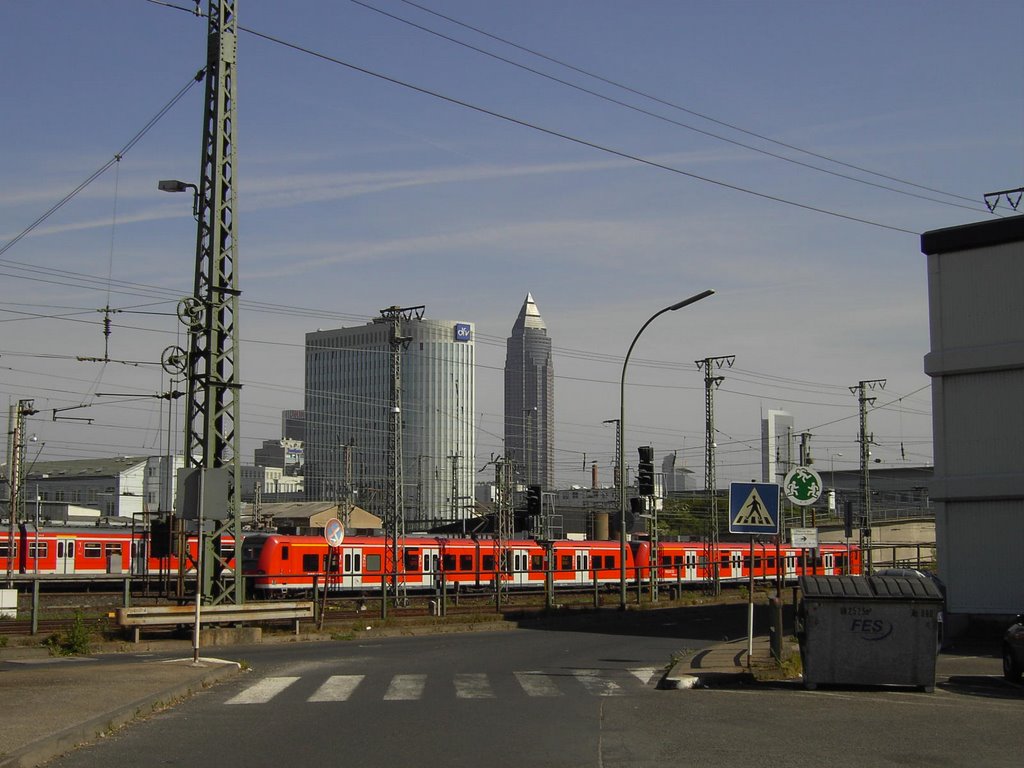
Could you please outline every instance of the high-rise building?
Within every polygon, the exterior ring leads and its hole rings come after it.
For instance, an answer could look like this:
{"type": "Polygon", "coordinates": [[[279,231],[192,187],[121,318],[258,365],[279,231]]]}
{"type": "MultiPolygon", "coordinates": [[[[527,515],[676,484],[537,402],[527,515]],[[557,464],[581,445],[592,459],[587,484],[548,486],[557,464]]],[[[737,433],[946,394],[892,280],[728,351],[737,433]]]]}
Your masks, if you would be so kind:
{"type": "Polygon", "coordinates": [[[551,340],[532,296],[528,294],[507,340],[504,387],[505,456],[515,462],[515,478],[526,485],[537,484],[548,490],[554,488],[554,375],[551,340]]]}
{"type": "MultiPolygon", "coordinates": [[[[363,326],[306,333],[305,390],[306,436],[305,450],[307,499],[313,500],[348,500],[381,517],[386,510],[394,475],[389,472],[389,429],[392,421],[391,324],[383,316],[363,326]]],[[[473,509],[475,446],[475,353],[472,323],[416,318],[400,319],[396,334],[406,340],[401,349],[401,432],[403,517],[409,532],[466,518],[473,509]]]]}
{"type": "Polygon", "coordinates": [[[762,419],[762,481],[766,483],[782,483],[786,475],[799,461],[794,453],[794,443],[793,439],[794,421],[792,414],[781,410],[768,410],[765,418],[762,419]]]}
{"type": "Polygon", "coordinates": [[[282,428],[281,435],[282,439],[293,440],[301,442],[305,440],[305,412],[301,410],[284,410],[282,413],[282,428]]]}

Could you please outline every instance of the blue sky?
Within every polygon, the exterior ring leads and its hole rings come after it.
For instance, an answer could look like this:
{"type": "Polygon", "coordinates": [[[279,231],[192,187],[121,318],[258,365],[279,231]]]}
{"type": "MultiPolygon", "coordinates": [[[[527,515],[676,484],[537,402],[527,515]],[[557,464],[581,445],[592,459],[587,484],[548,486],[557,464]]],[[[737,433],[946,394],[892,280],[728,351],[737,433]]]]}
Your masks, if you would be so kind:
{"type": "MultiPolygon", "coordinates": [[[[426,305],[428,317],[476,323],[478,464],[501,452],[503,345],[527,292],[532,292],[554,340],[556,376],[556,472],[560,484],[588,482],[591,461],[609,483],[615,436],[603,420],[617,417],[620,362],[634,334],[653,312],[708,287],[717,295],[659,319],[644,333],[629,363],[626,446],[653,443],[658,456],[676,449],[703,483],[704,389],[697,358],[736,355],[715,398],[719,481],[761,478],[756,452],[762,411],[782,407],[810,432],[819,468],[856,466],[857,402],[849,387],[864,379],[888,379],[869,417],[882,466],[931,463],[931,399],[921,359],[929,351],[925,257],[918,252],[920,232],[988,219],[983,194],[1024,185],[1024,84],[1015,65],[1024,16],[1021,2],[680,2],[384,0],[283,3],[241,0],[238,81],[238,168],[244,456],[279,433],[279,411],[302,406],[304,333],[365,322],[389,305],[426,305]],[[394,16],[525,66],[529,71],[398,20],[394,16]]],[[[159,178],[197,181],[203,88],[196,85],[108,171],[0,256],[0,393],[36,401],[30,428],[45,444],[39,460],[162,451],[169,419],[160,399],[112,395],[161,393],[170,387],[157,366],[77,361],[105,355],[101,307],[115,307],[107,350],[110,359],[148,363],[182,339],[173,308],[192,289],[195,232],[187,198],[156,191],[159,178]]],[[[144,0],[37,2],[0,5],[0,59],[5,107],[0,114],[0,248],[106,164],[205,64],[205,19],[144,0]]],[[[180,418],[171,416],[173,438],[180,444],[180,418]]]]}

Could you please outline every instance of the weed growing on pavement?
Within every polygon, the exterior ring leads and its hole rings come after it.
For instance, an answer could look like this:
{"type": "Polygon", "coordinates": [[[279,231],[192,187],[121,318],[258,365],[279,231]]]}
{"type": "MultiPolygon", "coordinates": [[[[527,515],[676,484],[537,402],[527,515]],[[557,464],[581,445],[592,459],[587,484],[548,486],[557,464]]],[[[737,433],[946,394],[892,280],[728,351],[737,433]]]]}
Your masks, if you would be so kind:
{"type": "Polygon", "coordinates": [[[91,651],[90,633],[81,614],[76,612],[72,625],[62,633],[53,633],[46,641],[46,645],[51,655],[58,656],[87,655],[91,651]]]}

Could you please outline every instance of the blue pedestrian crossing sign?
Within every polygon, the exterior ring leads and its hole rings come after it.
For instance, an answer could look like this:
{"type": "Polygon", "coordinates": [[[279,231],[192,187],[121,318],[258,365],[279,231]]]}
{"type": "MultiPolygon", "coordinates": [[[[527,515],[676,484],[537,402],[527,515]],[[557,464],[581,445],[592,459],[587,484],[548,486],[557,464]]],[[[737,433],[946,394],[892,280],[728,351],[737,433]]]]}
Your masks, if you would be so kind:
{"type": "Polygon", "coordinates": [[[777,534],[779,530],[779,509],[780,485],[772,483],[737,483],[730,483],[729,506],[729,533],[764,534],[777,534]]]}

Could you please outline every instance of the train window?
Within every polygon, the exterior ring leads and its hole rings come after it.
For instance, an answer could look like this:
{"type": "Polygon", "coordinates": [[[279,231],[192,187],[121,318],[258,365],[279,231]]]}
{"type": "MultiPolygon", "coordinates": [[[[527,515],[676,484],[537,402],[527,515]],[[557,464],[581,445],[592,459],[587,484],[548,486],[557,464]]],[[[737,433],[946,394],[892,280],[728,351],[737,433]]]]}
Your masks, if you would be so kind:
{"type": "Polygon", "coordinates": [[[754,569],[758,569],[762,567],[762,557],[759,556],[755,556],[754,561],[754,569]]]}
{"type": "Polygon", "coordinates": [[[483,555],[482,562],[482,571],[495,571],[495,559],[493,555],[483,555]]]}
{"type": "Polygon", "coordinates": [[[351,553],[346,552],[344,555],[344,573],[352,573],[352,557],[351,553]]]}
{"type": "Polygon", "coordinates": [[[281,560],[285,561],[289,559],[289,546],[285,545],[281,547],[281,560]]]}
{"type": "Polygon", "coordinates": [[[445,554],[442,559],[443,563],[443,570],[447,572],[448,571],[454,571],[456,564],[456,560],[454,555],[445,554]]]}
{"type": "Polygon", "coordinates": [[[414,572],[417,570],[419,562],[419,557],[417,551],[407,551],[405,557],[405,570],[414,572]]]}
{"type": "Polygon", "coordinates": [[[534,571],[540,571],[544,570],[544,559],[543,555],[532,555],[530,568],[534,571]]]}
{"type": "Polygon", "coordinates": [[[302,556],[302,570],[306,572],[317,572],[319,569],[318,555],[314,554],[306,554],[302,556]]]}
{"type": "Polygon", "coordinates": [[[775,559],[774,557],[771,557],[767,558],[767,566],[770,570],[775,568],[775,559]]]}
{"type": "Polygon", "coordinates": [[[378,554],[367,554],[366,559],[366,570],[369,571],[376,572],[381,570],[381,556],[378,554]]]}
{"type": "Polygon", "coordinates": [[[675,555],[673,559],[673,564],[678,565],[680,565],[684,563],[684,557],[681,555],[675,555]]]}
{"type": "Polygon", "coordinates": [[[105,543],[105,552],[107,556],[114,555],[118,555],[122,553],[122,547],[120,543],[105,543]]]}
{"type": "Polygon", "coordinates": [[[560,570],[569,571],[573,570],[572,557],[571,555],[561,555],[561,566],[560,570]]]}
{"type": "Polygon", "coordinates": [[[102,545],[97,542],[85,542],[83,545],[83,549],[82,554],[84,558],[100,558],[102,555],[102,545]]]}
{"type": "Polygon", "coordinates": [[[361,553],[354,553],[354,563],[353,572],[357,573],[361,572],[361,553]]]}
{"type": "Polygon", "coordinates": [[[471,571],[473,568],[472,559],[472,555],[459,555],[459,570],[467,571],[471,571]]]}
{"type": "Polygon", "coordinates": [[[751,563],[751,559],[749,555],[742,557],[742,567],[748,569],[750,568],[751,563]]]}
{"type": "Polygon", "coordinates": [[[48,556],[48,542],[42,542],[40,543],[30,543],[29,548],[29,557],[33,559],[37,558],[44,559],[48,556]]]}
{"type": "MultiPolygon", "coordinates": [[[[6,558],[10,556],[10,544],[9,540],[0,541],[0,557],[6,558]]],[[[17,553],[17,542],[14,542],[14,550],[15,556],[17,553]]]]}
{"type": "Polygon", "coordinates": [[[430,572],[430,555],[426,553],[423,556],[423,564],[422,569],[424,573],[430,572]]]}
{"type": "Polygon", "coordinates": [[[720,567],[724,569],[728,569],[730,560],[728,554],[722,554],[720,558],[720,567]]]}

